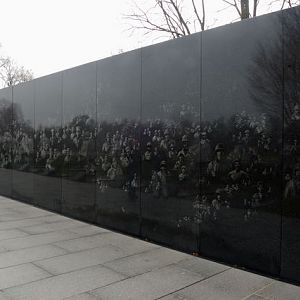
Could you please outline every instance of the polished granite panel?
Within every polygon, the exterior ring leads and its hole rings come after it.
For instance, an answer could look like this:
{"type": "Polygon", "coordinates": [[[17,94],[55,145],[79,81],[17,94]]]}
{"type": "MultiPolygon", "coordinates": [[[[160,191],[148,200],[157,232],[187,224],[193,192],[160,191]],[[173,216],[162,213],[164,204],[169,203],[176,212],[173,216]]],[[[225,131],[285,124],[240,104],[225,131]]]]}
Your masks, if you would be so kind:
{"type": "Polygon", "coordinates": [[[141,183],[141,216],[142,222],[141,231],[142,237],[189,252],[198,252],[199,224],[201,217],[198,213],[199,209],[198,202],[199,195],[200,147],[200,72],[201,64],[200,57],[201,35],[197,34],[191,36],[148,47],[142,49],[142,98],[141,163],[142,170],[141,183]]]}
{"type": "Polygon", "coordinates": [[[0,175],[0,191],[2,195],[10,197],[12,192],[12,169],[11,171],[12,163],[12,124],[13,126],[12,117],[13,113],[12,104],[12,87],[0,90],[0,175]]]}
{"type": "Polygon", "coordinates": [[[96,210],[97,216],[96,220],[99,225],[105,226],[128,233],[137,235],[140,231],[140,178],[141,174],[140,159],[140,138],[141,124],[140,120],[141,100],[141,51],[137,50],[121,55],[105,59],[97,63],[97,128],[96,133],[97,137],[96,152],[96,210]]]}
{"type": "Polygon", "coordinates": [[[35,142],[33,178],[34,182],[34,203],[39,206],[59,212],[61,212],[61,200],[62,196],[61,179],[63,163],[62,142],[62,73],[57,73],[52,75],[35,80],[35,142]]]}
{"type": "Polygon", "coordinates": [[[300,32],[300,11],[299,7],[292,10],[287,10],[283,12],[283,18],[284,72],[284,101],[283,114],[284,120],[283,124],[284,128],[284,144],[283,148],[284,160],[282,178],[283,176],[283,208],[282,231],[282,259],[281,276],[291,280],[299,280],[300,276],[300,258],[299,254],[300,244],[299,236],[300,232],[300,155],[299,141],[300,137],[300,64],[300,40],[299,36],[300,32]]]}
{"type": "Polygon", "coordinates": [[[96,177],[95,166],[96,151],[95,146],[96,130],[96,63],[89,63],[76,68],[70,69],[63,72],[63,116],[62,137],[62,152],[64,159],[62,166],[62,205],[61,209],[62,213],[86,221],[93,222],[95,218],[95,181],[96,177]]]}
{"type": "MultiPolygon", "coordinates": [[[[298,229],[300,225],[299,186],[300,179],[299,131],[300,109],[299,90],[300,8],[295,8],[221,27],[111,57],[47,76],[0,91],[0,193],[4,195],[72,217],[130,234],[187,252],[299,282],[300,269],[298,229]]],[[[18,222],[20,215],[9,208],[0,214],[0,221],[18,222]]]]}
{"type": "Polygon", "coordinates": [[[13,171],[12,184],[12,197],[28,203],[34,203],[34,184],[33,179],[34,157],[34,89],[35,81],[30,81],[13,87],[13,115],[12,138],[12,167],[13,171]]]}
{"type": "Polygon", "coordinates": [[[201,220],[200,227],[200,254],[235,265],[239,265],[278,276],[280,271],[281,211],[282,119],[282,78],[281,67],[283,62],[281,33],[282,23],[281,12],[210,30],[204,32],[202,39],[202,72],[200,150],[200,165],[201,183],[199,201],[201,220]]]}

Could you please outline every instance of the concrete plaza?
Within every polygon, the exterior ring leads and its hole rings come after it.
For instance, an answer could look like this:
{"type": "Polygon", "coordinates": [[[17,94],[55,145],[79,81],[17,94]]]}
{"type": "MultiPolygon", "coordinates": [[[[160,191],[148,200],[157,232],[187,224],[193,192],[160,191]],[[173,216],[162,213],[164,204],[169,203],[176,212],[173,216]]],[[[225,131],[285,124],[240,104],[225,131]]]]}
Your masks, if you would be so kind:
{"type": "Polygon", "coordinates": [[[300,299],[300,288],[296,286],[206,260],[169,249],[97,227],[6,198],[0,196],[0,299],[84,299],[88,300],[105,299],[152,299],[177,300],[181,299],[220,300],[248,299],[252,300],[273,299],[296,300],[300,299]]]}

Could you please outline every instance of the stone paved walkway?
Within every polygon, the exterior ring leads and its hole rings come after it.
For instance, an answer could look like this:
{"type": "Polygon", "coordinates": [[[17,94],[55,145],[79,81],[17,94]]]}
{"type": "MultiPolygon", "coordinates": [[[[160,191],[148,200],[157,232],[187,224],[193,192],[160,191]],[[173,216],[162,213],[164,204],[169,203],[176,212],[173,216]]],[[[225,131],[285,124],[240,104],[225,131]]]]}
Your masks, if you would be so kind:
{"type": "Polygon", "coordinates": [[[191,299],[203,300],[266,299],[300,300],[300,288],[268,278],[233,268],[162,247],[55,214],[0,196],[0,299],[43,299],[77,299],[93,300],[100,299],[162,299],[166,300],[191,299]]]}

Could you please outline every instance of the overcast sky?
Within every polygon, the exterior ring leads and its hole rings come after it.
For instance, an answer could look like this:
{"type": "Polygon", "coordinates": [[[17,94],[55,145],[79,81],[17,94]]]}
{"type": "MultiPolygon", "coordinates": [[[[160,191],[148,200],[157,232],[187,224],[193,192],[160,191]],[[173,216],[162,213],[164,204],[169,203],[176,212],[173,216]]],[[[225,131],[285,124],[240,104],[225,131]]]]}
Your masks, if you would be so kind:
{"type": "MultiPolygon", "coordinates": [[[[15,59],[17,63],[34,72],[34,76],[38,77],[88,62],[96,60],[118,53],[120,49],[129,50],[154,42],[151,38],[145,39],[142,35],[137,33],[130,37],[125,20],[122,16],[130,11],[130,0],[0,0],[1,13],[0,40],[2,47],[0,51],[1,55],[8,55],[15,59]]],[[[207,25],[219,25],[234,19],[236,15],[234,11],[230,9],[220,10],[225,7],[220,0],[207,0],[207,25]]],[[[262,7],[262,11],[267,11],[267,7],[262,7]]],[[[263,2],[268,0],[260,0],[263,2]]]]}

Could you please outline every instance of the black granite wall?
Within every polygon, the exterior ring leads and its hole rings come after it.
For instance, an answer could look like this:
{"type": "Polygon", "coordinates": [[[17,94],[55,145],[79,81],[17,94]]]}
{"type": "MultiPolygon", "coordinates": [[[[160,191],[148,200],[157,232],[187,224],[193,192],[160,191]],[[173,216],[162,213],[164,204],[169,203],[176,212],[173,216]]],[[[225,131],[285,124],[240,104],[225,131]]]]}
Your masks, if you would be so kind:
{"type": "Polygon", "coordinates": [[[104,59],[34,80],[14,87],[0,90],[0,194],[25,202],[191,253],[300,283],[300,23],[300,9],[296,8],[233,24],[104,59]]]}

